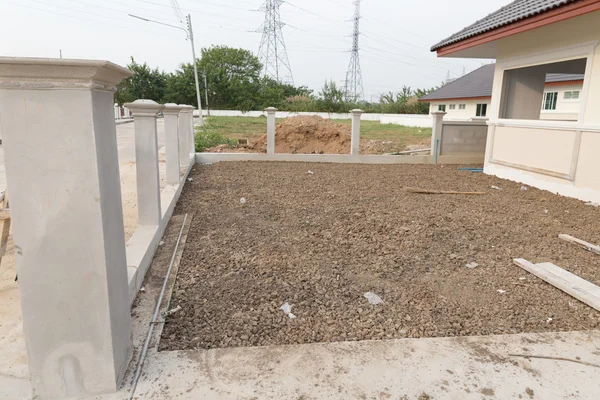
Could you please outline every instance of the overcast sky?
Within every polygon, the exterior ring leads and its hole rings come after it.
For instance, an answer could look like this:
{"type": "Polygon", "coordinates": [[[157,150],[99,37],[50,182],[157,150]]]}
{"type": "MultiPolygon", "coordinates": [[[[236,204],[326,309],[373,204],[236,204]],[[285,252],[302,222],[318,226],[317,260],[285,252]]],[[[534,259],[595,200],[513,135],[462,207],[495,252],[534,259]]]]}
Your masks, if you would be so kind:
{"type": "MultiPolygon", "coordinates": [[[[190,61],[191,51],[184,32],[130,18],[130,13],[172,24],[179,24],[169,0],[0,0],[0,56],[57,57],[61,48],[64,58],[106,59],[125,66],[131,57],[168,72],[174,71],[180,63],[190,61]]],[[[510,0],[362,0],[360,52],[365,94],[367,101],[382,92],[397,91],[404,85],[421,88],[439,85],[449,71],[452,78],[460,76],[464,68],[468,72],[491,60],[439,59],[428,50],[433,44],[506,4],[510,0]]],[[[286,23],[283,32],[296,85],[305,85],[317,92],[327,78],[342,84],[348,67],[351,44],[353,0],[291,0],[280,6],[282,22],[286,23]]],[[[257,54],[262,34],[256,32],[264,20],[264,14],[258,10],[264,0],[177,0],[183,15],[191,13],[197,48],[221,45],[245,48],[257,54]]]]}

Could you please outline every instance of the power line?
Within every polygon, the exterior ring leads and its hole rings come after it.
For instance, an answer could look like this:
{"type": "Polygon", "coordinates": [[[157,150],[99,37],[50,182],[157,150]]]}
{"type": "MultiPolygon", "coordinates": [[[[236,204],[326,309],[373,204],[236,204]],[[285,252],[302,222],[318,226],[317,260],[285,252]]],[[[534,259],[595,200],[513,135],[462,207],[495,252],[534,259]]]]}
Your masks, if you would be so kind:
{"type": "Polygon", "coordinates": [[[265,14],[265,19],[263,25],[257,30],[262,33],[262,37],[259,49],[259,55],[264,67],[264,75],[273,79],[279,82],[289,83],[293,85],[293,77],[281,28],[283,25],[281,21],[279,9],[284,0],[266,0],[261,9],[265,14]]]}
{"type": "Polygon", "coordinates": [[[352,36],[353,40],[351,54],[350,62],[346,76],[345,87],[345,95],[347,100],[350,101],[355,102],[362,99],[364,94],[363,88],[362,75],[360,64],[359,48],[360,26],[360,20],[361,16],[360,11],[360,6],[361,0],[355,0],[354,3],[355,7],[355,11],[353,19],[353,32],[352,36]]]}

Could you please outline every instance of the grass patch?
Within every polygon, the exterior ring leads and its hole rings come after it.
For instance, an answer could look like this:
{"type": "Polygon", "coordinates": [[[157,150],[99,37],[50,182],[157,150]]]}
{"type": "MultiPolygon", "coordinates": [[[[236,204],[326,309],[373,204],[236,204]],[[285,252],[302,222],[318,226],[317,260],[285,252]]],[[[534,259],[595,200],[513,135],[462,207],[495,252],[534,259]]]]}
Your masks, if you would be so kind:
{"type": "Polygon", "coordinates": [[[206,118],[203,125],[197,128],[195,132],[195,146],[196,152],[203,152],[210,148],[223,144],[227,145],[231,148],[235,147],[237,141],[227,136],[223,133],[223,129],[228,125],[225,121],[220,121],[213,118],[206,118]]]}

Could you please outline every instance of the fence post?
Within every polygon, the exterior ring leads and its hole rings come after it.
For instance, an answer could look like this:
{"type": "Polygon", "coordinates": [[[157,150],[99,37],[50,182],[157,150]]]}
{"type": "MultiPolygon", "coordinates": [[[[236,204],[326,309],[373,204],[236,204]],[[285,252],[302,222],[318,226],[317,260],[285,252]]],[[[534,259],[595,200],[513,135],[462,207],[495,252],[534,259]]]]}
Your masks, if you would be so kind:
{"type": "Polygon", "coordinates": [[[361,116],[363,111],[359,109],[354,109],[350,111],[352,115],[352,122],[351,145],[351,155],[359,155],[360,149],[360,134],[361,116]]]}
{"type": "Polygon", "coordinates": [[[267,154],[271,155],[275,154],[275,142],[276,120],[276,115],[277,109],[274,107],[270,107],[265,109],[267,113],[267,154]]]}
{"type": "Polygon", "coordinates": [[[179,113],[178,123],[179,131],[179,157],[181,166],[187,166],[190,161],[189,153],[190,143],[190,126],[188,114],[188,109],[192,106],[184,105],[178,105],[182,108],[179,113]]]}
{"type": "Polygon", "coordinates": [[[132,354],[131,326],[120,180],[113,97],[116,84],[133,73],[106,61],[0,57],[0,130],[3,136],[7,182],[10,192],[12,226],[25,338],[33,398],[68,398],[117,391],[132,354]]]}
{"type": "Polygon", "coordinates": [[[192,106],[189,107],[188,114],[189,122],[190,126],[189,130],[190,140],[190,145],[188,150],[189,158],[190,158],[194,157],[195,153],[195,136],[194,115],[194,111],[196,109],[192,106]]]}
{"type": "Polygon", "coordinates": [[[441,145],[442,134],[443,124],[443,119],[447,112],[436,111],[438,112],[432,112],[431,114],[433,118],[432,134],[431,143],[431,155],[433,156],[434,164],[437,164],[437,160],[439,155],[439,149],[441,145]]]}
{"type": "Polygon", "coordinates": [[[180,182],[180,169],[179,146],[179,114],[181,110],[181,106],[173,103],[168,103],[164,105],[163,112],[164,116],[165,142],[166,172],[167,184],[176,185],[180,182]]]}
{"type": "Polygon", "coordinates": [[[137,187],[138,217],[140,226],[159,226],[162,217],[160,199],[160,181],[158,160],[157,115],[163,108],[163,106],[151,100],[138,100],[124,105],[132,112],[134,121],[137,187]]]}

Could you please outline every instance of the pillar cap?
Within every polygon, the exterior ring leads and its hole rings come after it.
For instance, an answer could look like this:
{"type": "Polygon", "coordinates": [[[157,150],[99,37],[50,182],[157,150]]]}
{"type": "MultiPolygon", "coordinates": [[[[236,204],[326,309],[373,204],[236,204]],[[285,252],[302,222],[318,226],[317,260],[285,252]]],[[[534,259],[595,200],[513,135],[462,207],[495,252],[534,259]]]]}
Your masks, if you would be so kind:
{"type": "Polygon", "coordinates": [[[277,111],[277,108],[273,107],[267,107],[269,108],[265,108],[265,111],[269,113],[272,113],[277,111]]]}
{"type": "Polygon", "coordinates": [[[360,114],[364,113],[364,111],[360,109],[354,109],[350,111],[350,113],[355,114],[360,114]]]}
{"type": "Polygon", "coordinates": [[[131,103],[124,104],[124,106],[130,110],[134,117],[139,116],[155,116],[165,107],[159,104],[152,100],[143,99],[139,99],[131,103]]]}
{"type": "Polygon", "coordinates": [[[439,111],[438,111],[431,112],[431,115],[438,116],[442,116],[447,114],[447,112],[439,111]]]}
{"type": "Polygon", "coordinates": [[[11,57],[0,57],[0,89],[29,89],[33,90],[52,89],[94,89],[108,91],[116,91],[115,86],[123,79],[133,75],[132,71],[108,61],[96,60],[39,58],[11,57]]]}
{"type": "Polygon", "coordinates": [[[174,103],[165,103],[164,106],[163,110],[163,114],[173,115],[177,115],[184,108],[180,105],[178,105],[174,103]]]}

